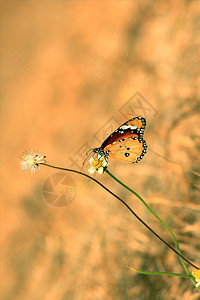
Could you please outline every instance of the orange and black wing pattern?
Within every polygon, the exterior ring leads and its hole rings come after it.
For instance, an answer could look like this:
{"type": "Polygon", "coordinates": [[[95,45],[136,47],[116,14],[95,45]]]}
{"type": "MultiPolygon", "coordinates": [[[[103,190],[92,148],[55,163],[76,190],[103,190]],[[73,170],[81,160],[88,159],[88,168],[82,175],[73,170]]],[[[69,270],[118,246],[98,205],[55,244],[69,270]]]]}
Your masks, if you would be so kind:
{"type": "Polygon", "coordinates": [[[136,163],[140,161],[146,153],[147,146],[145,141],[143,139],[144,132],[146,125],[146,121],[144,117],[136,117],[129,120],[123,124],[117,129],[102,143],[101,147],[94,149],[94,152],[104,156],[108,158],[112,158],[120,160],[125,162],[132,163],[136,163]]]}
{"type": "Polygon", "coordinates": [[[109,157],[112,158],[116,159],[129,163],[136,163],[140,161],[146,153],[147,146],[145,141],[143,140],[139,140],[138,138],[134,137],[129,137],[127,138],[118,140],[115,142],[105,147],[104,151],[109,153],[109,157]]]}

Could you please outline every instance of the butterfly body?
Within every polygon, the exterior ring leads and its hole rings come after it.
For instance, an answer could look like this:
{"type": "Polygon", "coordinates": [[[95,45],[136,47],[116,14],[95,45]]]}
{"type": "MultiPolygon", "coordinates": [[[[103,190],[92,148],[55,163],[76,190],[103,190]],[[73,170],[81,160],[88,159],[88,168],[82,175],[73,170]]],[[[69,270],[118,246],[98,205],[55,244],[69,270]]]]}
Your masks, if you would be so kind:
{"type": "Polygon", "coordinates": [[[145,118],[141,117],[137,117],[131,119],[123,124],[110,135],[102,144],[99,148],[94,148],[92,152],[96,153],[102,157],[102,156],[106,159],[109,157],[130,163],[138,163],[143,157],[146,153],[147,146],[145,140],[143,140],[144,131],[146,126],[146,122],[145,118]]]}

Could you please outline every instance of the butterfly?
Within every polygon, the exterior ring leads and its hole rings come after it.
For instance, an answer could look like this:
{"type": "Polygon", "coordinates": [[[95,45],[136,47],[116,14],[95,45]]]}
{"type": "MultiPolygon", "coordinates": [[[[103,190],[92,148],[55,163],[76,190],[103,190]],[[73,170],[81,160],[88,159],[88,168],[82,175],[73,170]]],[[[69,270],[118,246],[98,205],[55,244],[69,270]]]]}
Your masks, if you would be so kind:
{"type": "Polygon", "coordinates": [[[127,121],[118,128],[109,136],[105,140],[100,147],[92,149],[91,148],[92,152],[97,153],[98,157],[102,157],[106,159],[111,158],[117,159],[129,163],[138,163],[143,157],[146,153],[147,147],[146,142],[143,138],[144,132],[146,125],[146,121],[144,117],[136,117],[127,121]]]}

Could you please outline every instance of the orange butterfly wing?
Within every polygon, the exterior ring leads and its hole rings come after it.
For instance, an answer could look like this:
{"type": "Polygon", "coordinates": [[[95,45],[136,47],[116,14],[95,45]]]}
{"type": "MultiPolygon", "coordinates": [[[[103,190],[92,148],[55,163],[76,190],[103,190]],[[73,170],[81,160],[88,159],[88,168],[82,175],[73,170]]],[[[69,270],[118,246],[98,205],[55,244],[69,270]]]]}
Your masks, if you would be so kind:
{"type": "Polygon", "coordinates": [[[143,124],[147,124],[145,122],[145,119],[143,118],[138,119],[140,118],[134,118],[130,120],[125,123],[124,125],[128,125],[137,126],[138,130],[139,129],[146,126],[143,124]]]}
{"type": "Polygon", "coordinates": [[[130,163],[136,163],[140,161],[146,153],[147,146],[145,141],[134,137],[127,137],[110,144],[104,148],[104,151],[108,151],[109,153],[109,157],[130,163]]]}

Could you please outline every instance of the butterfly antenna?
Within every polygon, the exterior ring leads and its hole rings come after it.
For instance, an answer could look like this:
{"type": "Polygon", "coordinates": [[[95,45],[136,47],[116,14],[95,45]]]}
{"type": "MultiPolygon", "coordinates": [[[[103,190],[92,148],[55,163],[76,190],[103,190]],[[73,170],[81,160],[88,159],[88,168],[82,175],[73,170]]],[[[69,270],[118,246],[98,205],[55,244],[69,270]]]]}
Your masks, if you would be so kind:
{"type": "MultiPolygon", "coordinates": [[[[92,149],[93,152],[93,148],[90,148],[86,153],[87,156],[88,154],[92,149]]],[[[90,154],[89,153],[89,155],[90,155],[90,154]]]]}
{"type": "Polygon", "coordinates": [[[91,149],[89,149],[86,153],[86,157],[84,161],[83,162],[83,167],[85,163],[85,162],[89,157],[92,153],[93,151],[92,147],[91,149]]]}

